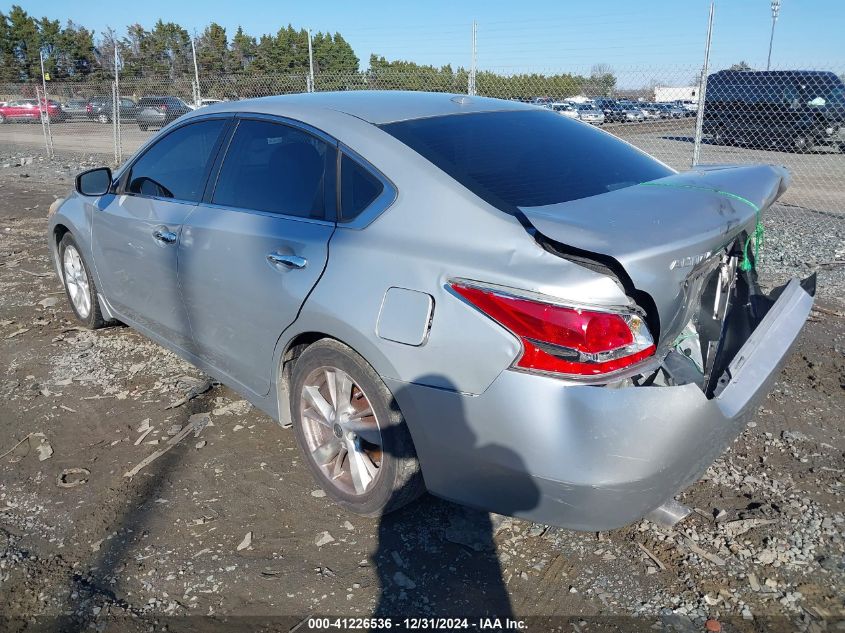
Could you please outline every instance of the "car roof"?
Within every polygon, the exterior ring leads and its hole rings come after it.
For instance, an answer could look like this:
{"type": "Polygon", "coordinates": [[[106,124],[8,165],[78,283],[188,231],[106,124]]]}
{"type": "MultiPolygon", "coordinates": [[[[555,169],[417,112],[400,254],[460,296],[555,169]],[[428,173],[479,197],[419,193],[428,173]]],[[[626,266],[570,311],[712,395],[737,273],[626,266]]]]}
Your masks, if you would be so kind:
{"type": "Polygon", "coordinates": [[[256,108],[264,112],[284,115],[290,106],[329,110],[347,114],[376,125],[399,121],[456,114],[516,110],[535,110],[537,106],[514,101],[447,93],[403,91],[345,91],[290,94],[238,101],[226,102],[212,106],[216,112],[233,111],[248,112],[256,108]]]}

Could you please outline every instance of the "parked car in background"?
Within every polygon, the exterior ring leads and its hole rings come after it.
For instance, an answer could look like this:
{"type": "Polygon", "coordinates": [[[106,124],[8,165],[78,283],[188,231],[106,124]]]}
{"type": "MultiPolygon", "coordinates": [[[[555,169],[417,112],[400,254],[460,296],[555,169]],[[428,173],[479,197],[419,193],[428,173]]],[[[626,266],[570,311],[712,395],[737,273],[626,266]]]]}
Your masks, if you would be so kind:
{"type": "Polygon", "coordinates": [[[724,70],[709,76],[705,103],[703,129],[715,143],[742,143],[754,146],[776,146],[787,147],[795,151],[810,151],[814,146],[826,145],[845,150],[845,84],[835,73],[826,71],[736,71],[724,70]]]}
{"type": "MultiPolygon", "coordinates": [[[[135,121],[138,111],[138,106],[134,100],[122,96],[119,100],[119,116],[121,121],[135,121]]],[[[101,123],[111,123],[114,119],[114,110],[113,101],[109,98],[106,102],[97,104],[94,117],[95,120],[101,123]]]]}
{"type": "Polygon", "coordinates": [[[644,102],[639,104],[641,110],[646,120],[658,120],[665,117],[661,116],[660,108],[656,107],[657,104],[646,102],[644,102]]]}
{"type": "Polygon", "coordinates": [[[578,118],[578,113],[576,109],[572,105],[572,104],[560,102],[553,102],[548,107],[552,110],[566,117],[571,118],[578,118]]]}
{"type": "MultiPolygon", "coordinates": [[[[93,96],[88,99],[86,106],[86,115],[89,120],[98,120],[101,113],[106,103],[111,103],[113,97],[109,96],[93,96]]],[[[101,122],[107,122],[107,118],[105,116],[101,122]]]]}
{"type": "Polygon", "coordinates": [[[204,98],[199,100],[199,102],[195,104],[186,104],[191,110],[195,110],[199,108],[204,107],[218,103],[221,103],[225,100],[210,98],[204,98]]]}
{"type": "Polygon", "coordinates": [[[594,99],[594,105],[603,112],[606,122],[625,122],[627,111],[620,103],[613,99],[604,98],[594,99]]]}
{"type": "Polygon", "coordinates": [[[577,112],[579,119],[587,123],[601,126],[605,121],[605,114],[599,109],[590,104],[577,104],[574,106],[577,112]]]}
{"type": "MultiPolygon", "coordinates": [[[[327,495],[346,510],[375,517],[410,503],[424,491],[478,508],[578,530],[604,531],[637,521],[695,482],[744,429],[768,394],[813,307],[814,279],[792,280],[768,296],[759,288],[748,243],[761,217],[788,187],[788,171],[771,165],[698,167],[682,174],[614,136],[543,109],[502,100],[419,92],[350,91],[266,97],[192,112],[158,135],[113,174],[106,166],[77,175],[75,192],[51,208],[45,239],[74,316],[91,330],[116,319],[158,342],[230,387],[285,426],[292,426],[302,459],[327,495]]],[[[297,459],[281,450],[273,459],[297,459]]],[[[279,512],[270,502],[258,512],[279,512]]]]}
{"type": "Polygon", "coordinates": [[[687,111],[672,103],[659,103],[655,105],[661,114],[661,118],[665,118],[669,119],[676,118],[683,118],[687,116],[687,111]]]}
{"type": "Polygon", "coordinates": [[[63,111],[60,104],[52,99],[47,101],[41,100],[40,102],[36,99],[20,99],[7,102],[4,106],[0,106],[0,123],[11,122],[15,121],[22,122],[40,122],[43,116],[47,118],[50,122],[60,122],[66,120],[67,116],[63,111]]]}
{"type": "Polygon", "coordinates": [[[176,96],[145,96],[138,101],[137,108],[138,112],[136,119],[140,130],[146,130],[151,127],[163,127],[185,114],[192,111],[191,107],[176,96]]]}
{"type": "Polygon", "coordinates": [[[698,109],[698,103],[694,101],[690,100],[676,100],[673,104],[683,111],[683,116],[687,117],[696,116],[698,109]]]}
{"type": "Polygon", "coordinates": [[[87,117],[87,108],[88,100],[84,98],[70,98],[61,105],[63,112],[67,115],[68,119],[79,119],[87,117]]]}
{"type": "Polygon", "coordinates": [[[640,123],[645,120],[645,115],[643,111],[640,107],[628,105],[629,106],[623,106],[625,113],[625,122],[633,122],[640,123]]]}

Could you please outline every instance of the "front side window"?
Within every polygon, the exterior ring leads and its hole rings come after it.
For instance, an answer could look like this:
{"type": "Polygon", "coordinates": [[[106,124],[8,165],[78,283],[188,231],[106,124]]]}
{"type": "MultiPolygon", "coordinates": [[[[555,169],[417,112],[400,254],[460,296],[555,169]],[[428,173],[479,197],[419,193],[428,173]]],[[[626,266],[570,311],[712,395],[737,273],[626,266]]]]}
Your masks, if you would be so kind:
{"type": "Polygon", "coordinates": [[[610,135],[547,110],[518,110],[441,116],[386,124],[381,128],[407,145],[487,202],[506,212],[515,213],[515,208],[550,205],[588,197],[668,176],[676,173],[655,159],[610,135]]]}
{"type": "Polygon", "coordinates": [[[325,219],[328,182],[326,176],[328,164],[335,159],[335,150],[323,141],[302,130],[283,124],[261,120],[242,120],[234,134],[221,169],[213,197],[213,203],[232,207],[317,219],[325,219]]]}
{"type": "Polygon", "coordinates": [[[129,175],[127,189],[129,193],[140,195],[167,198],[183,201],[196,202],[202,198],[208,168],[218,139],[227,122],[225,119],[212,119],[186,125],[171,132],[148,149],[133,165],[129,175]]]}
{"type": "Polygon", "coordinates": [[[341,193],[340,200],[341,204],[340,215],[341,221],[350,221],[356,217],[375,201],[382,192],[384,187],[381,181],[367,169],[344,154],[341,159],[341,193]]]}

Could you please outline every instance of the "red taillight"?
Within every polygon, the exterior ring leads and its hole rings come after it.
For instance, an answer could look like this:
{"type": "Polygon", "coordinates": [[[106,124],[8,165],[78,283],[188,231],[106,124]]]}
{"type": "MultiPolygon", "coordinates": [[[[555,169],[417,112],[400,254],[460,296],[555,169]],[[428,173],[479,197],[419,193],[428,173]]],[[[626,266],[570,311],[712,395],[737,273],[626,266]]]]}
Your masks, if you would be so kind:
{"type": "Polygon", "coordinates": [[[532,299],[514,296],[491,289],[451,282],[451,288],[477,308],[519,337],[523,346],[523,353],[514,365],[522,369],[580,376],[591,376],[613,372],[630,366],[654,354],[656,348],[646,325],[638,315],[596,311],[564,306],[532,299]]]}
{"type": "Polygon", "coordinates": [[[91,112],[93,111],[93,107],[92,104],[88,103],[87,105],[86,103],[86,112],[91,112]]]}
{"type": "Polygon", "coordinates": [[[159,106],[162,111],[166,111],[168,108],[167,104],[163,104],[159,106]]]}

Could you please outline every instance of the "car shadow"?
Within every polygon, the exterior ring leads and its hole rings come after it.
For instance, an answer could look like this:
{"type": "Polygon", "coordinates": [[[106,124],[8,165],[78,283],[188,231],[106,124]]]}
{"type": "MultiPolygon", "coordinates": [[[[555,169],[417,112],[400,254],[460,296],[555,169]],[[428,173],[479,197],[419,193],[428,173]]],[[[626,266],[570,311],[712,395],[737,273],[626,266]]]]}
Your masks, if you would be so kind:
{"type": "MultiPolygon", "coordinates": [[[[381,517],[378,527],[378,545],[370,560],[377,572],[381,590],[373,617],[513,617],[513,609],[494,538],[505,517],[458,505],[426,494],[415,503],[381,517]]],[[[468,463],[507,464],[509,479],[509,494],[503,496],[499,512],[509,515],[529,510],[537,506],[540,496],[538,488],[527,474],[520,457],[507,447],[480,443],[467,420],[461,396],[456,393],[454,398],[438,399],[438,407],[432,407],[431,414],[437,416],[438,424],[450,425],[448,452],[465,455],[468,463]]],[[[468,476],[464,464],[456,463],[454,486],[462,486],[468,476]]],[[[412,480],[394,494],[392,499],[404,499],[408,486],[416,486],[418,482],[412,480]]],[[[420,383],[443,384],[443,378],[428,376],[420,379],[420,383]]],[[[396,446],[385,437],[384,446],[396,446]]],[[[394,400],[403,401],[401,389],[394,400]]],[[[397,432],[392,427],[381,433],[397,432]]]]}
{"type": "MultiPolygon", "coordinates": [[[[192,443],[193,434],[189,433],[185,438],[130,479],[118,474],[120,481],[114,487],[123,491],[121,507],[113,512],[103,507],[101,521],[109,530],[101,534],[104,538],[92,546],[95,555],[71,575],[66,607],[54,621],[54,626],[43,629],[55,633],[75,633],[97,629],[136,631],[149,630],[148,615],[140,605],[127,602],[119,595],[129,595],[122,581],[133,562],[129,554],[150,532],[156,501],[165,495],[178,474],[185,452],[192,443]]],[[[186,425],[191,415],[207,410],[209,405],[202,396],[183,404],[178,419],[174,417],[172,423],[186,425]]],[[[165,605],[165,613],[170,613],[165,605]]]]}

